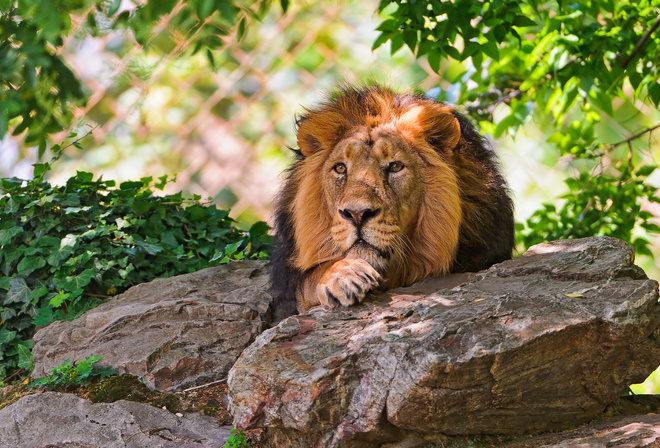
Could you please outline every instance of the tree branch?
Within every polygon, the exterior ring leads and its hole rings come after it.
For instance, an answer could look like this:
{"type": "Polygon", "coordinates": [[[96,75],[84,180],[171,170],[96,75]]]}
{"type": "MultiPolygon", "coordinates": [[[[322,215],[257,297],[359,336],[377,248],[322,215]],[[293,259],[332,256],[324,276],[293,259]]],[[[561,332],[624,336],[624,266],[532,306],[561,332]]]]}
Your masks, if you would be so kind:
{"type": "Polygon", "coordinates": [[[623,144],[630,144],[634,140],[646,134],[654,131],[660,127],[660,123],[648,128],[622,141],[610,144],[604,144],[600,146],[609,148],[607,149],[612,149],[623,144]]]}
{"type": "Polygon", "coordinates": [[[183,392],[188,392],[194,390],[211,386],[222,383],[227,381],[226,377],[225,379],[222,379],[205,384],[193,387],[183,390],[183,392]]]}
{"type": "Polygon", "coordinates": [[[466,111],[471,112],[491,109],[493,107],[501,103],[517,97],[523,94],[521,90],[516,89],[510,93],[495,100],[491,102],[486,104],[474,103],[470,105],[465,106],[466,111]]]}
{"type": "Polygon", "coordinates": [[[641,50],[646,43],[654,32],[660,27],[660,14],[653,25],[647,31],[644,35],[638,42],[632,51],[630,55],[621,62],[622,67],[624,70],[627,66],[641,50]]]}

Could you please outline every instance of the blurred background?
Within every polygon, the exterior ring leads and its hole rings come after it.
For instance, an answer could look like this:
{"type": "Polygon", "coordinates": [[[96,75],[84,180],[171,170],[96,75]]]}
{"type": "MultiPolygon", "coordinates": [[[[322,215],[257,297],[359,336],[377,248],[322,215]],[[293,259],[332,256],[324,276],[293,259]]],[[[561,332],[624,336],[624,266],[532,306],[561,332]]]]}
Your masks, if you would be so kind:
{"type": "MultiPolygon", "coordinates": [[[[79,170],[119,181],[176,174],[177,182],[167,186],[166,192],[183,191],[213,198],[220,207],[232,209],[231,215],[246,227],[256,220],[269,220],[270,207],[281,174],[291,159],[287,147],[295,147],[294,119],[307,106],[313,106],[341,82],[379,82],[403,91],[424,91],[450,85],[430,68],[426,59],[417,60],[407,49],[391,55],[389,44],[372,51],[380,19],[376,14],[377,0],[329,2],[311,0],[292,4],[285,15],[276,6],[259,22],[252,23],[239,40],[236,32],[226,36],[223,48],[213,52],[213,65],[204,51],[192,55],[184,36],[168,35],[168,45],[158,48],[158,34],[153,35],[146,52],[126,30],[113,30],[95,37],[83,32],[72,32],[64,47],[64,57],[75,73],[79,74],[91,96],[87,105],[75,111],[77,137],[92,133],[82,141],[83,151],[70,147],[48,175],[48,180],[59,185],[79,170]]],[[[532,130],[530,135],[522,131],[515,142],[505,138],[495,143],[516,199],[518,219],[523,221],[543,201],[555,197],[564,177],[558,158],[543,151],[545,137],[532,130]]],[[[37,158],[37,148],[24,147],[18,139],[5,138],[0,145],[0,177],[30,178],[37,158]]],[[[175,10],[159,24],[160,33],[168,33],[167,21],[177,14],[175,10]]]]}
{"type": "MultiPolygon", "coordinates": [[[[176,8],[160,22],[144,47],[129,31],[109,28],[95,36],[83,31],[84,21],[73,16],[72,29],[61,53],[74,72],[79,75],[90,98],[87,104],[73,111],[77,136],[85,150],[69,147],[46,177],[51,183],[61,184],[78,171],[88,171],[103,179],[134,180],[147,176],[176,175],[176,182],[168,184],[164,193],[179,191],[211,198],[220,208],[231,209],[231,215],[245,229],[258,220],[270,221],[271,205],[284,169],[292,159],[288,147],[296,147],[294,121],[306,106],[313,106],[339,83],[376,81],[400,90],[437,93],[438,89],[446,90],[444,97],[452,101],[451,83],[431,69],[425,57],[418,60],[405,47],[391,56],[389,43],[373,50],[382,18],[377,15],[378,0],[319,1],[291,2],[285,15],[275,3],[264,17],[223,37],[222,46],[210,52],[192,50],[193,41],[167,25],[177,14],[176,8]]],[[[523,222],[544,202],[560,196],[571,165],[546,141],[554,129],[546,123],[530,120],[518,132],[515,138],[505,135],[494,143],[515,199],[517,221],[523,222]]],[[[0,177],[31,178],[39,150],[9,135],[0,142],[0,177]]],[[[604,120],[598,130],[606,137],[608,129],[635,128],[660,121],[658,109],[619,102],[616,123],[604,120]]],[[[660,278],[660,242],[655,236],[651,249],[655,257],[639,257],[638,262],[652,278],[660,278]]],[[[651,149],[644,156],[657,161],[659,139],[650,134],[645,141],[651,149]]],[[[654,376],[646,384],[634,387],[635,392],[657,392],[654,376]]],[[[448,63],[440,72],[451,73],[457,62],[448,63]]],[[[55,142],[66,142],[66,132],[54,137],[55,142]]],[[[131,7],[132,1],[118,4],[119,11],[131,7]]],[[[659,211],[648,203],[645,207],[658,217],[659,211]]]]}

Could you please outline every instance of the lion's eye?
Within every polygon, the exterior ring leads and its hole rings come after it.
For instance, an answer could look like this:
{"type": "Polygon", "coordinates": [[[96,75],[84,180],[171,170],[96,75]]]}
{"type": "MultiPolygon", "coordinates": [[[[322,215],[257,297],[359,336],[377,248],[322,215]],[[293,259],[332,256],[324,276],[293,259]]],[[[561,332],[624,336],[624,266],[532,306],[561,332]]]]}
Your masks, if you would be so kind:
{"type": "Polygon", "coordinates": [[[345,164],[341,163],[337,163],[333,168],[334,171],[339,174],[345,174],[347,169],[345,164]]]}
{"type": "Polygon", "coordinates": [[[403,163],[396,161],[394,162],[392,162],[389,164],[388,171],[392,173],[400,172],[404,167],[403,163]]]}

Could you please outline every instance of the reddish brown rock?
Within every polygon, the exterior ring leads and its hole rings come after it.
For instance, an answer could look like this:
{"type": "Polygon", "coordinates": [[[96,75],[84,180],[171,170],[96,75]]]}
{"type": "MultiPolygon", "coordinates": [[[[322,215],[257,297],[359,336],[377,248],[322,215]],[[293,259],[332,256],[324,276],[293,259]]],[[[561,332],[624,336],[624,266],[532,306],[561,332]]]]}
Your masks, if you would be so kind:
{"type": "MultiPolygon", "coordinates": [[[[654,333],[660,320],[657,282],[646,279],[642,271],[633,264],[634,250],[617,239],[601,237],[541,244],[516,259],[497,265],[456,286],[424,293],[425,285],[438,284],[438,280],[385,294],[357,307],[330,310],[319,308],[289,318],[262,334],[239,358],[229,374],[230,405],[238,428],[264,428],[263,447],[360,447],[396,443],[414,446],[450,435],[530,433],[563,429],[594,418],[633,383],[640,382],[660,364],[660,347],[654,333]]],[[[456,283],[466,279],[448,277],[442,281],[456,283]]]]}
{"type": "Polygon", "coordinates": [[[71,322],[57,321],[38,331],[34,338],[35,346],[33,352],[35,361],[34,378],[48,376],[51,368],[61,365],[67,358],[73,362],[91,355],[104,357],[100,364],[112,366],[120,373],[129,373],[141,376],[151,388],[163,391],[174,391],[226,377],[229,369],[240,354],[270,323],[270,308],[271,296],[268,291],[268,270],[264,261],[244,261],[139,285],[112,299],[71,322]]]}

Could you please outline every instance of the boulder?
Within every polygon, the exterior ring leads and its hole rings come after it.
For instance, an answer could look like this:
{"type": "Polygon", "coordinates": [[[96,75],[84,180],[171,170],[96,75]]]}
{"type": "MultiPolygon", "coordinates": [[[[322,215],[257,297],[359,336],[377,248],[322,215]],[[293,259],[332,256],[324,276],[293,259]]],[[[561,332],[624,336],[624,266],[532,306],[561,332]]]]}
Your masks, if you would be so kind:
{"type": "Polygon", "coordinates": [[[99,365],[114,367],[120,373],[130,373],[142,377],[151,388],[162,391],[172,391],[224,378],[238,356],[268,325],[271,319],[268,268],[264,261],[246,261],[207,269],[190,274],[158,280],[136,286],[70,322],[57,321],[38,331],[34,338],[35,345],[33,352],[35,363],[34,378],[49,376],[49,370],[60,365],[66,360],[76,361],[91,355],[104,357],[99,365]]]}
{"type": "Polygon", "coordinates": [[[589,432],[580,438],[575,432],[571,434],[564,434],[565,439],[545,444],[536,444],[540,448],[568,448],[572,447],[587,448],[657,448],[660,443],[660,416],[654,415],[646,415],[632,418],[628,417],[606,425],[595,425],[583,429],[579,432],[589,432]]]}
{"type": "MultiPolygon", "coordinates": [[[[613,417],[599,418],[597,422],[571,429],[566,431],[549,433],[533,436],[516,437],[511,441],[504,443],[495,443],[502,448],[604,448],[657,448],[660,444],[660,416],[655,413],[647,414],[641,407],[632,403],[626,403],[627,399],[650,398],[654,403],[654,411],[658,411],[657,396],[645,396],[627,396],[617,400],[614,406],[635,407],[637,412],[633,415],[617,415],[613,417]]],[[[610,414],[609,407],[605,414],[610,414]]]]}
{"type": "Polygon", "coordinates": [[[230,428],[220,427],[213,418],[198,414],[175,415],[165,410],[147,404],[121,400],[114,403],[94,403],[71,394],[49,392],[27,396],[0,411],[0,447],[51,448],[68,447],[91,448],[157,448],[182,447],[217,448],[223,446],[230,433],[230,428]]]}
{"type": "Polygon", "coordinates": [[[660,344],[656,332],[660,319],[657,282],[648,279],[634,263],[634,249],[614,238],[598,237],[539,244],[523,255],[476,274],[435,279],[375,296],[359,306],[333,309],[315,308],[304,314],[288,318],[259,336],[241,355],[229,373],[229,404],[237,429],[263,428],[261,447],[374,447],[390,443],[400,446],[418,446],[452,435],[536,433],[573,427],[598,415],[633,383],[642,382],[660,363],[660,344]]]}

